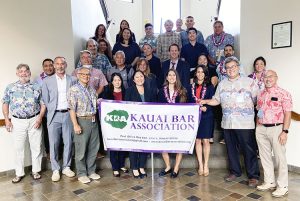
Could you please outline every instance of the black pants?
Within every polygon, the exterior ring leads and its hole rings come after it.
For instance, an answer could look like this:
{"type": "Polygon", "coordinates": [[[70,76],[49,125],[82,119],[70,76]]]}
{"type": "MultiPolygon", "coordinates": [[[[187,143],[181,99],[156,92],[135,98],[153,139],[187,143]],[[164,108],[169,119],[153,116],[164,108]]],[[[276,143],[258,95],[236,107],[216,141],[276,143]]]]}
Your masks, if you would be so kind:
{"type": "Polygon", "coordinates": [[[241,176],[242,172],[240,162],[239,151],[241,151],[244,158],[245,165],[248,178],[251,179],[259,179],[260,174],[259,169],[255,143],[255,136],[254,129],[224,129],[224,137],[227,149],[229,163],[229,167],[230,173],[235,175],[237,176],[241,176]]]}
{"type": "Polygon", "coordinates": [[[46,153],[49,154],[49,140],[48,133],[47,122],[47,118],[45,117],[42,118],[43,133],[43,137],[45,149],[46,153]]]}

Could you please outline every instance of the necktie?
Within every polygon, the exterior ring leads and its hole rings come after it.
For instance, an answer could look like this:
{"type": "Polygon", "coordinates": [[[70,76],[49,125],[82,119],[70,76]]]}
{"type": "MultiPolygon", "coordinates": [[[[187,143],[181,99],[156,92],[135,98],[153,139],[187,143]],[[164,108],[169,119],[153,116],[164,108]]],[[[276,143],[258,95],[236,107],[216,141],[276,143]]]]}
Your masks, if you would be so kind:
{"type": "Polygon", "coordinates": [[[175,69],[175,62],[171,62],[172,66],[171,69],[175,69]]]}

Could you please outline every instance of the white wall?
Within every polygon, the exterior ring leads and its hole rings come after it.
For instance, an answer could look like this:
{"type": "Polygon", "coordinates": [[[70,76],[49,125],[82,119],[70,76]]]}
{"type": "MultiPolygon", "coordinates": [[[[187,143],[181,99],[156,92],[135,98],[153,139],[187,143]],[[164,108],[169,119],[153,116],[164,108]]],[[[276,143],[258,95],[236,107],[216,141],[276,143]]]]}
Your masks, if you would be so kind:
{"type": "Polygon", "coordinates": [[[72,12],[72,16],[73,38],[74,49],[75,61],[76,65],[79,59],[79,51],[85,49],[87,39],[94,36],[94,33],[96,28],[99,24],[103,24],[106,25],[106,22],[103,15],[99,1],[100,0],[90,0],[86,1],[78,0],[72,0],[71,2],[72,12]]]}
{"type": "MultiPolygon", "coordinates": [[[[189,16],[193,16],[194,18],[195,23],[195,27],[203,33],[204,39],[209,35],[213,33],[213,25],[214,19],[212,19],[216,16],[217,0],[182,0],[181,3],[182,10],[181,11],[181,15],[183,20],[185,21],[186,17],[189,16]]],[[[183,29],[186,29],[185,25],[183,25],[183,29]]]]}
{"type": "MultiPolygon", "coordinates": [[[[247,68],[248,72],[252,71],[252,63],[257,56],[262,56],[266,58],[268,68],[276,70],[279,77],[279,86],[288,90],[293,95],[294,109],[295,112],[300,113],[300,105],[299,80],[299,76],[300,72],[299,65],[300,35],[300,11],[299,13],[300,3],[298,0],[283,1],[277,0],[266,0],[264,1],[256,0],[250,1],[241,1],[241,23],[240,46],[240,50],[241,60],[245,68],[247,68]],[[293,29],[292,34],[293,36],[292,47],[288,48],[271,49],[271,30],[272,24],[277,23],[284,22],[286,21],[293,21],[293,29]]],[[[300,137],[297,131],[300,131],[300,122],[292,121],[287,147],[288,164],[300,167],[299,147],[300,137]]]]}
{"type": "Polygon", "coordinates": [[[223,0],[221,4],[221,7],[218,19],[222,21],[224,26],[224,31],[234,36],[234,40],[235,56],[240,57],[240,10],[240,1],[242,0],[223,0]]]}
{"type": "MultiPolygon", "coordinates": [[[[144,35],[144,23],[142,13],[143,13],[142,0],[135,0],[134,3],[130,3],[122,1],[114,0],[108,0],[110,1],[106,1],[108,9],[109,9],[109,15],[112,22],[109,29],[110,39],[111,37],[112,46],[114,45],[115,41],[116,34],[119,32],[120,22],[124,19],[126,19],[129,23],[131,31],[134,32],[137,41],[139,41],[144,35]]],[[[152,9],[150,8],[145,8],[148,9],[152,9]]]]}
{"type": "MultiPolygon", "coordinates": [[[[33,78],[41,72],[41,62],[46,58],[53,58],[59,55],[66,57],[68,64],[68,73],[72,72],[74,68],[74,64],[77,60],[78,54],[84,45],[86,39],[92,36],[97,25],[104,22],[104,18],[101,10],[99,0],[93,0],[86,1],[76,0],[69,1],[53,0],[49,1],[33,0],[21,1],[17,0],[1,1],[0,12],[0,31],[1,35],[0,40],[1,47],[0,52],[1,69],[0,80],[0,93],[2,99],[5,88],[8,84],[17,80],[15,73],[16,66],[20,63],[27,63],[31,68],[33,78]]],[[[0,128],[0,172],[13,169],[14,165],[14,154],[11,133],[6,132],[5,128],[0,128]]],[[[26,152],[26,165],[30,164],[28,149],[26,152]]],[[[0,112],[0,118],[3,118],[2,112],[0,112]]]]}

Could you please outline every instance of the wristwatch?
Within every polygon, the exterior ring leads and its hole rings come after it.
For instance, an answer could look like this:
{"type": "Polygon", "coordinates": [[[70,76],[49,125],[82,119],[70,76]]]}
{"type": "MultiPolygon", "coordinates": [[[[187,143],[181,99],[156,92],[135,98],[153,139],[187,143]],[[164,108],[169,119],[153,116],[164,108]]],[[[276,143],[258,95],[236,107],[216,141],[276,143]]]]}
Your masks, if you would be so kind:
{"type": "Polygon", "coordinates": [[[287,134],[288,134],[289,130],[288,132],[288,129],[283,129],[282,131],[287,134]]]}

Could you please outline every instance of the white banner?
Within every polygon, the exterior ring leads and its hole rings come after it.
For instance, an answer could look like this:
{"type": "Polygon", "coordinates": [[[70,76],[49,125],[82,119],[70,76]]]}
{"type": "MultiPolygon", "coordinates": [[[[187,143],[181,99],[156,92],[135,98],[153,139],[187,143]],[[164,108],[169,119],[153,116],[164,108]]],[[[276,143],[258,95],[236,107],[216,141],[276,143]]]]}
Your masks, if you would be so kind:
{"type": "Polygon", "coordinates": [[[101,126],[105,148],[109,150],[147,152],[192,153],[199,124],[199,105],[193,104],[169,104],[147,103],[132,102],[116,101],[102,100],[99,108],[101,116],[101,126]]]}

